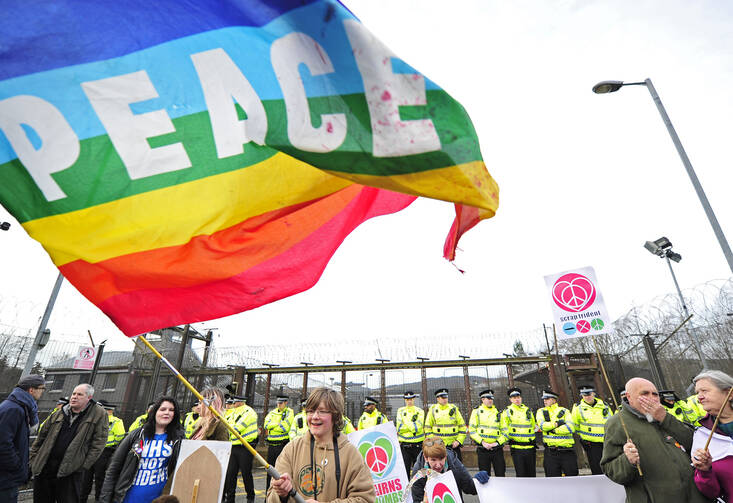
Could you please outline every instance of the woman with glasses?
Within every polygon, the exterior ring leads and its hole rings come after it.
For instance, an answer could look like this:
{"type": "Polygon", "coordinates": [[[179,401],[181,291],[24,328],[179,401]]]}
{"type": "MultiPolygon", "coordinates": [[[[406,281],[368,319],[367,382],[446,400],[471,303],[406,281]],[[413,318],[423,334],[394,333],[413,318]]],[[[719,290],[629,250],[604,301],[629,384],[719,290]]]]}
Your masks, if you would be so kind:
{"type": "MultiPolygon", "coordinates": [[[[442,439],[436,436],[429,436],[423,441],[422,450],[411,472],[415,474],[410,482],[413,503],[418,503],[426,501],[425,486],[431,471],[438,473],[445,473],[450,470],[454,477],[458,490],[462,493],[477,495],[477,491],[474,483],[468,471],[452,450],[448,450],[442,439]]],[[[475,476],[476,480],[483,484],[489,481],[489,474],[485,471],[479,471],[475,476]]]]}
{"type": "Polygon", "coordinates": [[[160,496],[174,471],[180,447],[180,442],[184,437],[184,430],[180,420],[180,414],[176,400],[168,395],[156,399],[143,426],[130,432],[119,445],[112,457],[105,477],[99,501],[103,503],[147,503],[160,496]]]}
{"type": "Polygon", "coordinates": [[[361,456],[356,449],[341,432],[343,425],[344,402],[341,394],[326,388],[317,388],[309,396],[304,407],[306,411],[306,422],[308,426],[306,433],[287,444],[274,465],[282,477],[278,480],[273,480],[267,495],[267,503],[284,503],[289,500],[291,489],[299,492],[308,503],[350,499],[350,503],[373,503],[376,496],[370,473],[361,456]]]}

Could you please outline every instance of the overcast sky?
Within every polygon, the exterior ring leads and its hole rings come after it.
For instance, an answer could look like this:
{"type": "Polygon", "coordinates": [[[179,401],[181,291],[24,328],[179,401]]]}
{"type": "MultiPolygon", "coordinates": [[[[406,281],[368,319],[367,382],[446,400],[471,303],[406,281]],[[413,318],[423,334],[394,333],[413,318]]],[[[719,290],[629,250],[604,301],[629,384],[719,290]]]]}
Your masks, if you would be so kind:
{"type": "MultiPolygon", "coordinates": [[[[674,288],[666,265],[643,249],[643,242],[667,235],[683,258],[676,271],[683,290],[712,279],[731,277],[731,272],[649,93],[644,87],[627,87],[614,94],[594,95],[590,88],[600,80],[637,81],[652,78],[725,233],[733,240],[732,155],[733,3],[718,1],[544,1],[540,2],[345,0],[352,12],[400,57],[441,86],[465,106],[476,127],[486,165],[500,187],[500,206],[495,218],[483,222],[462,238],[456,264],[464,275],[442,258],[442,244],[454,216],[452,204],[421,199],[401,213],[370,220],[351,234],[332,259],[320,281],[312,290],[243,314],[197,325],[218,328],[217,346],[393,337],[456,336],[486,337],[487,355],[491,354],[489,333],[533,330],[552,319],[543,275],[588,265],[594,266],[611,318],[617,318],[630,309],[674,288]]],[[[0,219],[13,222],[10,231],[1,233],[0,329],[16,327],[19,334],[34,332],[57,273],[45,253],[1,207],[0,219]]],[[[49,325],[54,336],[84,340],[87,330],[124,347],[124,336],[66,282],[49,325]]]]}

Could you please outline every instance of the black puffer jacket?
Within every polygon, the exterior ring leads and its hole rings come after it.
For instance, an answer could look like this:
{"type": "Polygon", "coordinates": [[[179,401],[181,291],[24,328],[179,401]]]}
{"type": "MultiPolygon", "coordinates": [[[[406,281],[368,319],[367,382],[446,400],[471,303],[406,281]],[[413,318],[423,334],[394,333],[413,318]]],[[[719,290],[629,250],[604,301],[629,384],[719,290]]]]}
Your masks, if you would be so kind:
{"type": "MultiPolygon", "coordinates": [[[[121,503],[124,499],[127,492],[131,487],[137,472],[140,460],[139,455],[135,452],[135,448],[139,443],[143,434],[143,426],[132,431],[124,438],[115,451],[107,469],[100,497],[100,503],[121,503]]],[[[180,428],[178,437],[168,440],[173,442],[173,451],[167,465],[169,482],[175,468],[180,448],[181,441],[184,437],[184,431],[180,428]]]]}

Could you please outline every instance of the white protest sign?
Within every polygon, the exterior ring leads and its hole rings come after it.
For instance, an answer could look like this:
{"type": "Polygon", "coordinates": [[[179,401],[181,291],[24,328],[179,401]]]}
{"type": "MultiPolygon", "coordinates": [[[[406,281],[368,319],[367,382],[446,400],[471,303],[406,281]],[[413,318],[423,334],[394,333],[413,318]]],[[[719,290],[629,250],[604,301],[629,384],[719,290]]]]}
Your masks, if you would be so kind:
{"type": "Polygon", "coordinates": [[[407,485],[408,481],[404,463],[399,445],[396,429],[391,421],[374,427],[353,432],[347,435],[348,440],[356,447],[370,470],[376,493],[375,503],[400,503],[403,490],[407,485]]]}
{"type": "Polygon", "coordinates": [[[546,276],[544,278],[550,294],[553,313],[559,339],[566,339],[611,333],[610,321],[592,266],[576,269],[546,276]]]}
{"type": "Polygon", "coordinates": [[[177,496],[180,501],[191,501],[195,485],[197,489],[197,501],[208,502],[221,502],[231,449],[231,443],[227,441],[182,440],[176,467],[173,477],[171,494],[177,496]]]}
{"type": "Polygon", "coordinates": [[[532,478],[517,478],[491,477],[487,484],[481,484],[475,481],[480,503],[495,503],[501,501],[524,502],[559,501],[566,503],[624,503],[626,496],[624,487],[613,482],[603,475],[532,478]]]}
{"type": "MultiPolygon", "coordinates": [[[[455,479],[451,471],[449,471],[438,476],[430,478],[426,481],[425,491],[428,503],[461,503],[462,501],[455,479]]],[[[515,499],[511,501],[519,501],[515,499]]],[[[494,500],[494,502],[502,500],[494,500]]]]}

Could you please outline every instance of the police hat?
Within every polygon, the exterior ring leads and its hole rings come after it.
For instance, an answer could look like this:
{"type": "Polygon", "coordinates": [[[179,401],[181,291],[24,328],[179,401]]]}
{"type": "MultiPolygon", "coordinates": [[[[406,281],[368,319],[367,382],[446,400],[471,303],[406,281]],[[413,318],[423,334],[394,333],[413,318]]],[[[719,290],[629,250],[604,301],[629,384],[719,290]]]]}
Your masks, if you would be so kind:
{"type": "Polygon", "coordinates": [[[494,399],[494,392],[491,388],[483,391],[479,394],[480,399],[481,398],[494,399]]]}
{"type": "Polygon", "coordinates": [[[412,399],[416,398],[417,395],[412,391],[406,391],[403,396],[404,399],[412,399]]]}
{"type": "Polygon", "coordinates": [[[305,398],[300,401],[301,408],[302,407],[304,407],[307,402],[307,399],[305,398]]]}
{"type": "Polygon", "coordinates": [[[367,396],[366,396],[363,403],[363,406],[371,405],[375,405],[375,407],[378,403],[374,398],[367,396]]]}
{"type": "Polygon", "coordinates": [[[664,400],[676,402],[680,400],[675,391],[671,390],[660,390],[659,392],[659,396],[664,400]]]}
{"type": "Polygon", "coordinates": [[[59,405],[67,405],[69,402],[69,398],[67,397],[61,397],[57,400],[56,404],[59,405]]]}
{"type": "Polygon", "coordinates": [[[277,400],[276,398],[277,403],[281,403],[286,402],[290,399],[286,396],[284,395],[277,395],[277,400]]]}
{"type": "Polygon", "coordinates": [[[582,395],[587,395],[593,392],[595,392],[595,388],[593,386],[589,385],[584,385],[579,388],[579,393],[582,395]]]}
{"type": "Polygon", "coordinates": [[[516,387],[512,387],[507,390],[507,396],[511,397],[514,396],[521,396],[522,392],[520,388],[516,387]]]}
{"type": "Polygon", "coordinates": [[[226,405],[227,404],[233,404],[235,401],[233,397],[230,397],[225,400],[226,405]]]}
{"type": "Polygon", "coordinates": [[[448,397],[448,389],[446,388],[440,388],[436,390],[435,389],[434,395],[436,398],[439,397],[448,397]]]}
{"type": "Polygon", "coordinates": [[[98,404],[104,408],[106,410],[114,410],[116,406],[104,400],[98,400],[98,404]]]}
{"type": "Polygon", "coordinates": [[[553,399],[557,400],[559,395],[557,393],[550,389],[544,389],[543,392],[542,397],[543,401],[545,399],[553,399]]]}

